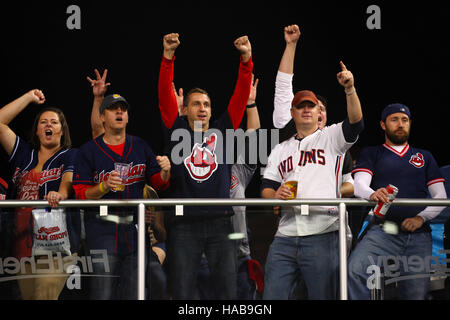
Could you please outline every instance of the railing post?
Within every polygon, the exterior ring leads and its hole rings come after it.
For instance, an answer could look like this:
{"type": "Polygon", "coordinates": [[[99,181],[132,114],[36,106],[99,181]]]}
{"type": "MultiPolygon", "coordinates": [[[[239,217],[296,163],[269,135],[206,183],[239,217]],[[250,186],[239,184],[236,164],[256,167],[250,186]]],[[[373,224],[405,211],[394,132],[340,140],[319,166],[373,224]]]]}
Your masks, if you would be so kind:
{"type": "Polygon", "coordinates": [[[138,207],[138,266],[138,290],[137,294],[138,296],[138,300],[145,300],[145,205],[141,202],[138,207]]]}
{"type": "Polygon", "coordinates": [[[346,232],[347,228],[346,217],[346,203],[340,203],[339,206],[339,250],[340,272],[340,300],[348,300],[347,293],[347,237],[346,232]]]}

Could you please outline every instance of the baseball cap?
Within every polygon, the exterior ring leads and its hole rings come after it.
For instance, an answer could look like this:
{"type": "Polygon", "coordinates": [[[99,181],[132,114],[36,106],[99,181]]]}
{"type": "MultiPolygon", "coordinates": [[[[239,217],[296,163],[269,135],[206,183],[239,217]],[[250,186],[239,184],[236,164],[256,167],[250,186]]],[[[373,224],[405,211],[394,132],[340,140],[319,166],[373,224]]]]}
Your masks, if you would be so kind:
{"type": "Polygon", "coordinates": [[[122,103],[124,107],[126,107],[127,111],[129,109],[129,105],[125,98],[118,94],[113,94],[109,95],[104,98],[99,110],[102,114],[104,110],[109,108],[115,104],[120,102],[121,103],[122,103]]]}
{"type": "Polygon", "coordinates": [[[411,118],[411,116],[409,108],[405,105],[398,103],[394,103],[396,104],[390,104],[386,106],[383,110],[381,114],[381,120],[384,122],[389,115],[400,112],[405,114],[408,115],[409,118],[411,118]]]}
{"type": "Polygon", "coordinates": [[[298,106],[300,104],[305,101],[308,101],[314,103],[315,105],[318,104],[318,100],[316,96],[312,91],[306,90],[301,90],[303,91],[298,91],[293,98],[291,106],[294,107],[298,106]]]}

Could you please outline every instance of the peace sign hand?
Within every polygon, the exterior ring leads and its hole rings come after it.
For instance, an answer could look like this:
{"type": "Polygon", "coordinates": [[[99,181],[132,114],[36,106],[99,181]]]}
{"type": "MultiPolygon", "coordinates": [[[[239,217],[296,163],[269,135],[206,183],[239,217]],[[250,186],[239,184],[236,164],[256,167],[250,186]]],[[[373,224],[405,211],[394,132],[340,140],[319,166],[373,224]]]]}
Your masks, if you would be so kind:
{"type": "Polygon", "coordinates": [[[252,104],[256,102],[257,91],[257,87],[259,82],[259,79],[254,80],[254,74],[252,74],[252,83],[251,85],[249,98],[247,102],[247,106],[248,105],[252,104]]]}
{"type": "Polygon", "coordinates": [[[111,85],[110,83],[106,83],[106,79],[108,71],[109,70],[105,69],[102,76],[101,77],[99,72],[96,68],[94,71],[96,75],[96,79],[94,80],[89,77],[87,77],[87,79],[90,83],[93,90],[93,93],[95,97],[102,97],[106,94],[107,88],[111,85]]]}

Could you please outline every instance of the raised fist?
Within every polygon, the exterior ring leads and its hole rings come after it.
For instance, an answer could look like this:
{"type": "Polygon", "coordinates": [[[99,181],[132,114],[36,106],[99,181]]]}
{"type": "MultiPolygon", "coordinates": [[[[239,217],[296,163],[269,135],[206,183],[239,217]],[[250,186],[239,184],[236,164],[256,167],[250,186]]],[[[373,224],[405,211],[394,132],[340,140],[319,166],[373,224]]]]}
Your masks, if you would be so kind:
{"type": "Polygon", "coordinates": [[[299,28],[298,25],[289,25],[284,28],[284,37],[287,44],[295,43],[299,40],[301,33],[299,28]]]}
{"type": "Polygon", "coordinates": [[[163,38],[163,44],[164,50],[171,51],[175,51],[176,49],[179,45],[180,44],[179,35],[178,33],[172,33],[165,35],[163,38]]]}
{"type": "Polygon", "coordinates": [[[247,36],[244,36],[237,38],[234,42],[235,47],[238,49],[241,54],[242,57],[244,62],[246,62],[250,59],[251,55],[251,45],[249,40],[247,36]]]}
{"type": "Polygon", "coordinates": [[[38,89],[35,89],[31,90],[27,93],[32,103],[41,104],[43,104],[45,101],[45,97],[42,91],[38,89]]]}

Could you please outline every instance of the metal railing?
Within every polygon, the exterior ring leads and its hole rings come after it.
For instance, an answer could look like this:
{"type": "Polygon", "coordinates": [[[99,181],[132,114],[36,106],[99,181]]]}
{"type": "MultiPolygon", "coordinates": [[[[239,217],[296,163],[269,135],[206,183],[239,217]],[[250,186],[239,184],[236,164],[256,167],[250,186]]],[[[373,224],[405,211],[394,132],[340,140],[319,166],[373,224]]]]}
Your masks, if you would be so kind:
{"type": "MultiPolygon", "coordinates": [[[[355,198],[329,199],[301,199],[291,200],[259,199],[252,198],[240,199],[223,199],[199,198],[195,199],[146,199],[124,200],[66,200],[60,202],[60,207],[100,207],[100,215],[107,215],[107,206],[138,206],[138,300],[145,300],[145,206],[156,206],[160,207],[175,206],[177,215],[183,215],[183,206],[265,206],[269,207],[274,206],[301,206],[303,212],[308,212],[308,206],[317,206],[330,205],[339,207],[339,250],[340,272],[340,300],[348,300],[347,289],[347,254],[346,231],[346,210],[347,206],[372,206],[376,204],[375,202],[355,198]]],[[[393,200],[392,205],[405,206],[450,206],[450,199],[416,199],[405,198],[393,200]]],[[[4,200],[0,202],[0,208],[13,207],[48,207],[48,201],[43,201],[4,200]]]]}

